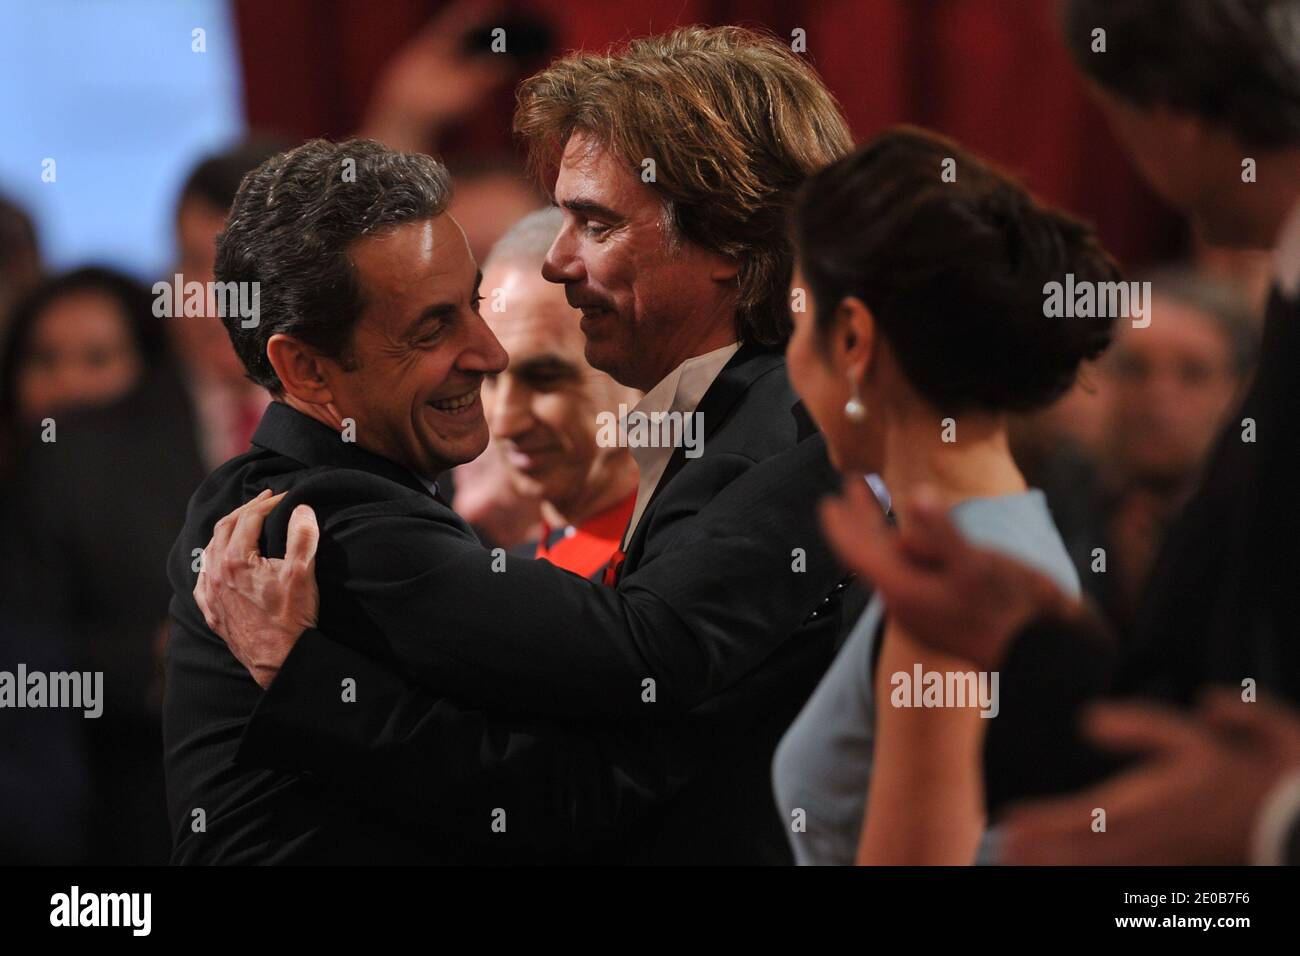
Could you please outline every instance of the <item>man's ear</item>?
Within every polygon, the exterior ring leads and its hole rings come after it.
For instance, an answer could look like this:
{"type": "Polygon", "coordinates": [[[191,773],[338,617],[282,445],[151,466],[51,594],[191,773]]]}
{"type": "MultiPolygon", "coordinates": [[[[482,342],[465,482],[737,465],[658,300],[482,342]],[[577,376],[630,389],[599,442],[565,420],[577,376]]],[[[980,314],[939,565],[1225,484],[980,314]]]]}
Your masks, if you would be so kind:
{"type": "Polygon", "coordinates": [[[326,373],[326,359],[310,346],[293,336],[278,333],[271,336],[266,345],[267,357],[279,378],[285,393],[310,404],[326,405],[334,401],[326,373]]]}

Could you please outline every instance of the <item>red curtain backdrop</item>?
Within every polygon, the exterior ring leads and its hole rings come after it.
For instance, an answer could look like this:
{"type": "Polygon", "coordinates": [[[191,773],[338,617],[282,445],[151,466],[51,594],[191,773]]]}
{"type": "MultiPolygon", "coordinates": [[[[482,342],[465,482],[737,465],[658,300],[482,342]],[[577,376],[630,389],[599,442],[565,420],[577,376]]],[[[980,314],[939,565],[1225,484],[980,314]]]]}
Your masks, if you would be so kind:
{"type": "MultiPolygon", "coordinates": [[[[1095,223],[1108,247],[1131,268],[1183,253],[1186,239],[1182,223],[1148,191],[1113,140],[1060,41],[1051,0],[640,0],[633,6],[598,0],[519,0],[504,7],[541,16],[552,23],[561,49],[597,49],[628,38],[689,23],[732,23],[765,28],[785,38],[797,27],[806,31],[807,55],[840,101],[859,141],[890,124],[907,122],[939,130],[1021,176],[1040,195],[1095,223]]],[[[442,5],[432,0],[387,0],[365,3],[330,0],[236,0],[250,126],[300,136],[345,136],[357,128],[376,79],[387,58],[442,5]]],[[[514,96],[506,89],[497,101],[454,132],[446,144],[449,155],[510,149],[509,121],[514,96]]]]}

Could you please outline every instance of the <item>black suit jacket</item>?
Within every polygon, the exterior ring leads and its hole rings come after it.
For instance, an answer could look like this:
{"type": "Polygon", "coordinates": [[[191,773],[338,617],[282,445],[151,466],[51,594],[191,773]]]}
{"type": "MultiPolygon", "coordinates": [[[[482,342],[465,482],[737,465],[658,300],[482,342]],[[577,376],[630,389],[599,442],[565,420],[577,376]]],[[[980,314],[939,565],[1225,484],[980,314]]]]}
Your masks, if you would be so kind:
{"type": "Polygon", "coordinates": [[[1185,706],[1210,684],[1240,688],[1251,678],[1260,691],[1300,705],[1300,589],[1295,584],[1296,551],[1300,536],[1300,507],[1293,484],[1300,468],[1300,300],[1285,300],[1275,289],[1269,302],[1258,371],[1249,394],[1216,443],[1199,490],[1163,545],[1131,646],[1116,648],[1096,619],[1068,627],[1040,620],[1015,640],[1001,669],[1002,707],[986,738],[985,767],[990,811],[1018,798],[1078,788],[1124,765],[1115,755],[1097,752],[1081,742],[1076,731],[1080,707],[1104,696],[1149,696],[1185,706]]]}
{"type": "Polygon", "coordinates": [[[223,466],[196,493],[169,568],[175,592],[165,715],[169,800],[179,862],[449,860],[636,859],[671,856],[670,808],[692,804],[719,824],[716,848],[697,847],[698,858],[765,858],[784,846],[766,778],[778,723],[800,707],[856,614],[843,600],[842,573],[817,532],[814,501],[837,483],[821,442],[798,413],[779,358],[743,348],[714,383],[724,390],[740,385],[699,458],[680,469],[658,496],[640,554],[613,590],[544,563],[483,550],[465,523],[410,474],[280,404],[272,404],[255,438],[255,451],[223,466]],[[323,532],[316,566],[321,590],[320,629],[305,633],[264,695],[205,625],[192,599],[192,549],[204,545],[216,520],[266,487],[289,492],[267,524],[264,549],[282,555],[288,515],[300,501],[314,506],[323,532]],[[694,791],[727,756],[752,768],[762,788],[733,785],[714,799],[694,791]],[[767,825],[728,827],[732,815],[767,825]],[[749,762],[735,752],[753,746],[749,762]]]}

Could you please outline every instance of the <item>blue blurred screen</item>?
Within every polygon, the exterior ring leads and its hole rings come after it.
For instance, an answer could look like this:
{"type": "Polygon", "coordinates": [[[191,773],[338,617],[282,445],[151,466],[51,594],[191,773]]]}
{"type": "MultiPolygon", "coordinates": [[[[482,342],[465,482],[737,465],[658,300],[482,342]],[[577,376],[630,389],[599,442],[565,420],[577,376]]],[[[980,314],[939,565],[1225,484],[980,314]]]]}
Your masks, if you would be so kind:
{"type": "Polygon", "coordinates": [[[237,39],[229,3],[219,0],[0,0],[0,193],[24,206],[35,219],[47,265],[55,270],[90,262],[116,265],[146,280],[164,272],[172,262],[174,202],[185,176],[198,158],[241,137],[244,125],[237,39]],[[206,52],[193,52],[193,30],[205,30],[206,52]],[[55,160],[55,182],[42,182],[44,160],[55,160]]]}

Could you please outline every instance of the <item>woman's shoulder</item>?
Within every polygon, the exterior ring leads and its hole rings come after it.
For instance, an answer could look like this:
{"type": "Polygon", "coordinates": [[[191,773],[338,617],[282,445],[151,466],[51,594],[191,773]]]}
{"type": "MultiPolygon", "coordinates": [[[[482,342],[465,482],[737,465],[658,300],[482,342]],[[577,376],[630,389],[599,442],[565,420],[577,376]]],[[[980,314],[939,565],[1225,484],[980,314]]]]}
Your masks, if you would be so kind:
{"type": "Polygon", "coordinates": [[[1050,577],[1067,593],[1077,595],[1081,588],[1077,571],[1051,515],[1044,493],[1035,487],[1019,493],[967,499],[951,509],[954,522],[967,538],[976,544],[1002,552],[1039,570],[1050,577]]]}

